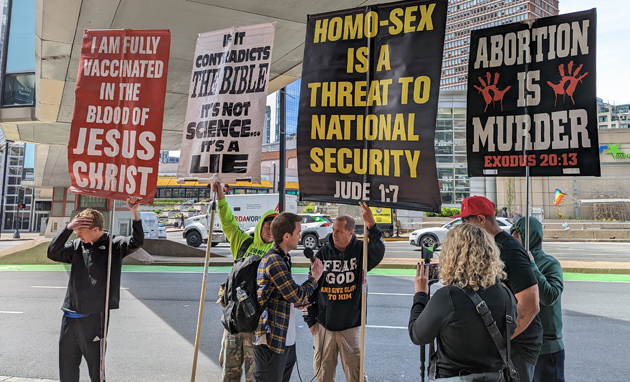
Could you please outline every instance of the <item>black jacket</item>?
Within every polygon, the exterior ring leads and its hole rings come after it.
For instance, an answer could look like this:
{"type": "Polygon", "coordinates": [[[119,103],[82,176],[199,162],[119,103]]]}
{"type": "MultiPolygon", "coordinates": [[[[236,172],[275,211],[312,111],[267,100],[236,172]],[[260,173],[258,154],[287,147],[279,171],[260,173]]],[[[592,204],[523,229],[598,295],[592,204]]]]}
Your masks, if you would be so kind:
{"type": "MultiPolygon", "coordinates": [[[[99,240],[92,244],[75,239],[65,244],[73,231],[64,227],[52,241],[48,248],[48,258],[55,261],[71,264],[71,271],[66,295],[62,308],[65,311],[75,312],[81,314],[92,314],[104,312],[107,275],[109,233],[105,233],[99,240]]],[[[112,240],[112,259],[109,309],[118,309],[120,296],[120,286],[122,259],[135,251],[143,245],[144,235],[141,219],[132,223],[133,231],[132,236],[114,236],[112,240]]]]}
{"type": "MultiPolygon", "coordinates": [[[[495,372],[503,369],[503,361],[472,300],[458,286],[446,286],[437,290],[431,298],[424,292],[415,293],[408,326],[411,339],[414,344],[421,345],[427,344],[437,337],[437,377],[444,378],[456,376],[463,371],[470,373],[495,372]]],[[[510,291],[499,284],[495,284],[487,289],[478,291],[480,298],[485,301],[503,337],[511,337],[516,327],[515,323],[506,323],[506,314],[516,318],[516,301],[510,291]]]]}
{"type": "MultiPolygon", "coordinates": [[[[318,282],[318,287],[314,294],[308,300],[315,303],[308,308],[308,312],[304,319],[310,328],[317,322],[330,331],[340,331],[359,326],[361,322],[361,290],[363,251],[363,241],[353,237],[343,253],[336,249],[331,234],[329,243],[318,251],[316,257],[323,261],[324,271],[318,282]]],[[[368,246],[368,271],[374,268],[383,260],[385,248],[381,232],[375,224],[368,232],[369,241],[368,246]]]]}

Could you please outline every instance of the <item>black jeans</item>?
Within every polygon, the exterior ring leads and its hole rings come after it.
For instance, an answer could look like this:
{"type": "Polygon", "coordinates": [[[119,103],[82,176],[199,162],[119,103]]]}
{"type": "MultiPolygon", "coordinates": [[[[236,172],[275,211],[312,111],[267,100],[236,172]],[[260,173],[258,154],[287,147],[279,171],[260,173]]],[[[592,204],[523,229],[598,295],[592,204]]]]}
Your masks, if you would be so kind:
{"type": "Polygon", "coordinates": [[[564,373],[565,350],[564,349],[555,353],[539,355],[534,374],[534,382],[565,382],[564,373]]]}
{"type": "Polygon", "coordinates": [[[59,360],[60,382],[79,382],[79,367],[83,356],[86,360],[91,382],[100,382],[100,376],[101,343],[103,335],[103,317],[100,313],[81,318],[73,318],[63,317],[62,322],[59,343],[59,360]]]}
{"type": "Polygon", "coordinates": [[[265,345],[254,345],[254,381],[259,382],[287,382],[291,379],[292,370],[296,360],[295,345],[286,347],[285,352],[281,354],[276,353],[270,349],[265,345]]]}
{"type": "Polygon", "coordinates": [[[286,353],[288,353],[287,356],[285,368],[283,376],[282,382],[289,382],[291,378],[293,368],[296,362],[296,347],[297,346],[293,345],[291,346],[287,346],[285,350],[286,353]]]}

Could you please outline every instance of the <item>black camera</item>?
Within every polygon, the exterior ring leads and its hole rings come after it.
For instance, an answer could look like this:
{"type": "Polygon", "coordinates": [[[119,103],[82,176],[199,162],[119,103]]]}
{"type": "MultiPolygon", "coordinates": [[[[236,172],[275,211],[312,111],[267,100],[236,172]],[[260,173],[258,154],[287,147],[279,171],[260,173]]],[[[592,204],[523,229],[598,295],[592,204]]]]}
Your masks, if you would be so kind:
{"type": "Polygon", "coordinates": [[[427,260],[431,260],[433,257],[433,247],[424,247],[423,245],[422,250],[422,259],[427,260]]]}

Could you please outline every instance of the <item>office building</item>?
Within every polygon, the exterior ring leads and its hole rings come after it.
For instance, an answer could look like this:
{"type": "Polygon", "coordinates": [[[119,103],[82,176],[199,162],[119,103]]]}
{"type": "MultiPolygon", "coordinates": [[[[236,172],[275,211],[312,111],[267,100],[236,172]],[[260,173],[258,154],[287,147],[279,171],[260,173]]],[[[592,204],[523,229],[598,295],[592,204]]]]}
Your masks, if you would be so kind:
{"type": "Polygon", "coordinates": [[[262,143],[265,144],[270,142],[271,126],[271,107],[270,105],[266,105],[265,112],[263,130],[262,138],[262,143]]]}
{"type": "Polygon", "coordinates": [[[630,127],[630,104],[622,104],[618,105],[605,102],[600,98],[597,98],[598,110],[598,127],[601,129],[607,129],[626,128],[630,127]]]}
{"type": "Polygon", "coordinates": [[[2,201],[1,232],[26,231],[39,231],[49,214],[50,208],[50,202],[38,201],[36,206],[34,199],[35,193],[32,187],[34,176],[34,145],[21,142],[12,142],[4,140],[4,135],[2,135],[2,151],[1,164],[3,169],[2,174],[2,186],[0,193],[2,201]]]}
{"type": "Polygon", "coordinates": [[[471,31],[516,22],[557,15],[559,15],[558,0],[449,0],[445,37],[441,81],[441,89],[458,90],[465,90],[467,86],[467,73],[471,31]]]}
{"type": "Polygon", "coordinates": [[[285,116],[286,136],[288,140],[297,136],[297,121],[298,117],[301,79],[296,80],[285,87],[269,95],[267,99],[267,107],[265,117],[265,124],[263,130],[263,144],[270,143],[279,142],[280,138],[280,126],[281,122],[279,110],[280,110],[281,92],[284,91],[285,99],[285,116]],[[268,128],[269,130],[268,135],[264,135],[268,128]]]}

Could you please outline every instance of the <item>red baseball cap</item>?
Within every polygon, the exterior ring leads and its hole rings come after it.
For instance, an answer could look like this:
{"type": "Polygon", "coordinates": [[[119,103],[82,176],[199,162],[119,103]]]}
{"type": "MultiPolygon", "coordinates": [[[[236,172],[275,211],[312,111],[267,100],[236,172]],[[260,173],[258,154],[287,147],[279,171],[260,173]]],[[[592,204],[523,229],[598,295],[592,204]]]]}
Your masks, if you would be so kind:
{"type": "Polygon", "coordinates": [[[462,200],[462,206],[460,214],[451,217],[453,218],[473,216],[476,215],[481,215],[488,216],[495,215],[495,204],[491,201],[485,197],[479,196],[472,196],[462,200]]]}

